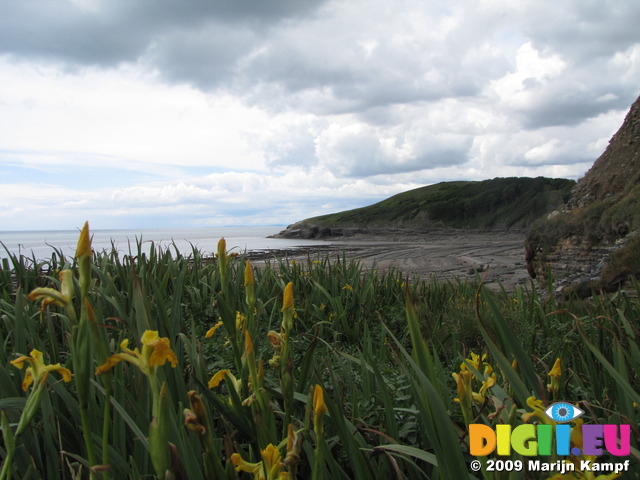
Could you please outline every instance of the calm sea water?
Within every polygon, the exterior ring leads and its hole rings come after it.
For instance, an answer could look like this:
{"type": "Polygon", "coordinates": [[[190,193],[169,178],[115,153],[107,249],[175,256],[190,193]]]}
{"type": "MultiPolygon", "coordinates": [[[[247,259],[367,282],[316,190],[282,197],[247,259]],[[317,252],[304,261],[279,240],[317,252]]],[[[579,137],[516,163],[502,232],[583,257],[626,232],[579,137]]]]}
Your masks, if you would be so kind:
{"type": "MultiPolygon", "coordinates": [[[[289,248],[303,246],[326,245],[326,242],[308,240],[272,239],[267,237],[280,231],[285,227],[228,227],[177,229],[115,230],[91,230],[93,251],[111,250],[113,244],[122,254],[137,253],[137,241],[141,241],[146,252],[151,243],[166,247],[175,245],[180,252],[189,255],[192,251],[192,246],[206,254],[213,254],[217,249],[217,244],[221,236],[225,238],[228,251],[240,253],[248,251],[289,248]]],[[[74,255],[80,230],[71,231],[22,231],[0,232],[0,241],[4,244],[4,248],[0,244],[0,258],[7,258],[7,250],[14,254],[21,254],[40,259],[45,259],[50,257],[56,247],[69,257],[74,255]]]]}

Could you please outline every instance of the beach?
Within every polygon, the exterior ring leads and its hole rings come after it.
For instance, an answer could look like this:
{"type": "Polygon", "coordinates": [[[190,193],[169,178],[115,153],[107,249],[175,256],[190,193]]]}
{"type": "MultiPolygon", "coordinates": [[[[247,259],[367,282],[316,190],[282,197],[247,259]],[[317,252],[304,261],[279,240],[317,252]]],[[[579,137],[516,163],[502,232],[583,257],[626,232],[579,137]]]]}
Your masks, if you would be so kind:
{"type": "MultiPolygon", "coordinates": [[[[178,249],[183,255],[191,255],[193,246],[199,249],[207,256],[214,255],[219,238],[225,237],[229,252],[241,254],[246,252],[257,266],[267,259],[282,257],[303,260],[309,257],[334,257],[344,255],[360,262],[365,269],[376,269],[381,272],[396,268],[411,279],[471,279],[477,274],[485,277],[485,282],[489,287],[504,288],[511,291],[519,284],[529,286],[530,282],[524,259],[524,231],[492,231],[440,229],[427,230],[368,228],[366,233],[347,231],[344,236],[333,236],[320,239],[282,238],[275,233],[282,227],[228,227],[230,228],[199,229],[96,231],[92,233],[94,251],[110,250],[115,245],[122,255],[137,250],[137,242],[142,241],[142,250],[146,252],[152,243],[163,248],[178,249]]],[[[47,259],[55,247],[70,257],[74,254],[78,233],[74,231],[57,232],[4,232],[0,238],[7,251],[0,250],[0,258],[8,253],[23,254],[40,259],[47,259]]]]}
{"type": "Polygon", "coordinates": [[[397,269],[411,279],[428,279],[435,278],[440,280],[463,279],[473,279],[474,275],[484,276],[486,285],[493,289],[503,287],[511,292],[517,285],[530,286],[530,279],[525,265],[524,232],[507,231],[440,230],[425,232],[386,232],[382,234],[371,233],[342,237],[334,237],[327,240],[325,245],[267,252],[261,258],[268,256],[286,256],[290,259],[304,259],[308,256],[333,257],[344,254],[347,258],[359,261],[365,269],[375,268],[382,272],[391,269],[397,269]]]}

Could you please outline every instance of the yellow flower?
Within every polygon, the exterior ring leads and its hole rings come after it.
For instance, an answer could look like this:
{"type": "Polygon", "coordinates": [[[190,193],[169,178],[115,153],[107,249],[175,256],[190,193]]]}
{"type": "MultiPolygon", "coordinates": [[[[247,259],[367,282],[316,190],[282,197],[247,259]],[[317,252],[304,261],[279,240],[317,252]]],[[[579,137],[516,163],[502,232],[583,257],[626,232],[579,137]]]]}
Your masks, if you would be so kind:
{"type": "Polygon", "coordinates": [[[253,272],[250,261],[248,260],[247,260],[245,265],[244,276],[244,286],[254,285],[254,277],[253,272]]]}
{"type": "Polygon", "coordinates": [[[23,391],[26,391],[30,385],[34,382],[38,384],[44,383],[49,373],[54,371],[59,373],[62,377],[63,381],[67,382],[71,381],[72,375],[69,370],[58,363],[54,365],[44,365],[41,352],[33,348],[29,356],[22,356],[10,362],[13,365],[20,369],[24,367],[25,362],[29,363],[30,367],[27,367],[22,385],[23,391]]]}
{"type": "Polygon", "coordinates": [[[247,319],[245,315],[238,311],[236,311],[236,329],[239,331],[243,330],[244,327],[246,323],[247,319]]]}
{"type": "Polygon", "coordinates": [[[226,241],[222,236],[219,241],[217,247],[218,259],[222,259],[226,258],[226,241]]]}
{"type": "Polygon", "coordinates": [[[324,401],[324,395],[322,387],[320,385],[316,385],[314,391],[313,407],[314,409],[314,421],[316,424],[320,422],[324,414],[328,412],[328,409],[324,401]]]}
{"type": "Polygon", "coordinates": [[[473,394],[471,384],[473,376],[472,372],[468,370],[464,370],[459,373],[452,373],[453,378],[456,380],[458,397],[454,400],[460,403],[462,413],[466,424],[470,424],[473,416],[472,411],[473,394]]]}
{"type": "Polygon", "coordinates": [[[255,290],[254,285],[255,282],[253,272],[250,261],[246,260],[244,275],[245,297],[246,304],[253,308],[256,302],[255,290]]]}
{"type": "Polygon", "coordinates": [[[474,392],[472,394],[474,401],[480,404],[484,403],[486,396],[487,390],[493,386],[496,382],[495,374],[490,376],[484,381],[482,382],[482,386],[478,393],[474,392]]]}
{"type": "Polygon", "coordinates": [[[551,377],[560,377],[562,372],[561,369],[561,359],[557,358],[552,369],[548,374],[551,377]]]}
{"type": "Polygon", "coordinates": [[[265,449],[261,451],[262,461],[255,463],[247,462],[237,453],[232,454],[231,459],[232,462],[238,472],[243,471],[252,474],[255,480],[282,480],[289,479],[289,473],[282,470],[283,465],[280,452],[278,448],[270,443],[265,449]],[[266,469],[267,477],[263,476],[266,469]]]}
{"type": "Polygon", "coordinates": [[[75,255],[78,259],[91,256],[91,244],[89,232],[89,227],[88,222],[85,222],[80,234],[79,239],[77,244],[76,255],[75,255]]]}
{"type": "Polygon", "coordinates": [[[103,365],[96,368],[96,375],[104,373],[110,370],[117,364],[122,361],[126,361],[138,367],[142,373],[148,376],[155,375],[158,366],[163,366],[168,360],[174,368],[177,364],[177,357],[170,347],[170,340],[166,337],[159,337],[157,331],[146,330],[141,338],[142,345],[142,352],[137,347],[133,350],[128,348],[128,339],[125,339],[120,346],[123,351],[122,353],[115,354],[108,358],[103,365]]]}
{"type": "Polygon", "coordinates": [[[349,284],[348,283],[346,284],[341,288],[344,290],[346,290],[353,291],[353,287],[349,284]]]}
{"type": "Polygon", "coordinates": [[[452,373],[452,376],[456,382],[457,392],[458,396],[454,401],[461,402],[467,398],[469,390],[466,383],[468,383],[470,388],[470,383],[471,375],[469,375],[470,372],[466,371],[468,372],[452,373]],[[468,379],[468,382],[464,381],[468,379]]]}
{"type": "Polygon", "coordinates": [[[277,332],[273,330],[271,330],[267,333],[267,337],[270,343],[274,350],[274,355],[269,361],[269,365],[272,367],[276,367],[280,365],[280,361],[283,351],[284,343],[285,345],[286,334],[277,332]]]}
{"type": "MultiPolygon", "coordinates": [[[[241,394],[242,381],[238,379],[233,375],[229,369],[222,369],[212,376],[208,383],[209,389],[217,387],[224,379],[227,383],[227,388],[233,388],[238,396],[239,398],[241,394]]],[[[229,398],[229,403],[232,403],[230,399],[229,398]]]]}
{"type": "Polygon", "coordinates": [[[495,374],[493,368],[490,364],[486,363],[485,364],[484,374],[486,378],[491,376],[495,377],[495,374]]]}
{"type": "Polygon", "coordinates": [[[255,463],[248,462],[242,459],[241,455],[237,453],[233,453],[230,459],[232,463],[238,472],[243,471],[251,474],[254,476],[254,480],[264,480],[262,461],[255,463]]]}
{"type": "Polygon", "coordinates": [[[205,338],[209,338],[213,336],[218,328],[223,325],[223,322],[222,321],[218,321],[215,325],[206,332],[205,337],[205,338]]]}
{"type": "Polygon", "coordinates": [[[526,423],[534,417],[537,417],[542,423],[554,425],[557,423],[553,422],[545,413],[544,405],[542,401],[538,399],[534,396],[532,396],[527,399],[526,403],[534,412],[529,412],[522,415],[522,421],[526,423]]]}
{"type": "Polygon", "coordinates": [[[262,457],[267,469],[269,480],[277,480],[289,478],[288,473],[281,471],[283,465],[280,450],[272,444],[269,444],[265,449],[261,451],[262,457]]]}
{"type": "Polygon", "coordinates": [[[208,387],[210,388],[214,388],[218,386],[221,382],[221,381],[225,379],[225,375],[229,375],[235,382],[235,378],[229,369],[222,369],[212,376],[208,383],[208,387]]]}
{"type": "Polygon", "coordinates": [[[76,252],[76,256],[78,267],[79,280],[82,298],[84,298],[88,293],[91,280],[91,266],[92,256],[91,243],[89,231],[89,225],[86,221],[79,236],[76,252]]]}
{"type": "Polygon", "coordinates": [[[284,291],[283,300],[283,305],[282,310],[283,314],[282,327],[287,335],[293,328],[294,309],[293,296],[293,285],[290,281],[286,286],[284,291]]]}
{"type": "Polygon", "coordinates": [[[471,353],[471,359],[467,359],[461,363],[460,368],[461,372],[464,371],[469,370],[469,365],[471,365],[476,371],[480,371],[480,367],[488,355],[483,353],[482,357],[472,352],[471,353]]]}
{"type": "Polygon", "coordinates": [[[292,311],[294,307],[293,302],[293,285],[290,281],[286,286],[284,292],[282,312],[288,311],[292,311]]]}
{"type": "Polygon", "coordinates": [[[552,382],[548,386],[548,390],[552,392],[555,399],[559,391],[560,385],[560,378],[562,373],[561,366],[561,362],[560,358],[557,358],[552,369],[548,374],[552,382]]]}
{"type": "Polygon", "coordinates": [[[271,330],[267,333],[267,337],[272,346],[278,353],[282,351],[282,347],[285,341],[286,334],[282,334],[277,332],[273,330],[271,330]]]}
{"type": "Polygon", "coordinates": [[[41,308],[43,310],[49,305],[54,305],[60,307],[67,307],[71,306],[73,294],[73,272],[70,270],[64,270],[59,273],[60,285],[60,291],[49,287],[43,287],[37,288],[31,291],[28,296],[28,299],[32,301],[42,301],[41,308]]]}

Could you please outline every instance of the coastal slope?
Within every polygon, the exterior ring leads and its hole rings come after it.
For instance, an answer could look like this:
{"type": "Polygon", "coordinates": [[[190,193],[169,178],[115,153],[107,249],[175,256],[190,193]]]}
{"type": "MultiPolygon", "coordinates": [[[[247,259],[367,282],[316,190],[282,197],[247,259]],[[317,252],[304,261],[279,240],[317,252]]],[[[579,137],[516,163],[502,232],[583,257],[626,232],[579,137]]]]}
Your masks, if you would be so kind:
{"type": "Polygon", "coordinates": [[[387,232],[412,231],[430,231],[436,229],[525,230],[538,218],[560,207],[566,201],[575,182],[567,179],[549,178],[508,177],[479,181],[464,181],[444,182],[415,189],[395,195],[385,200],[366,207],[310,218],[291,225],[275,236],[282,238],[327,238],[347,236],[358,234],[383,234],[387,232]]]}

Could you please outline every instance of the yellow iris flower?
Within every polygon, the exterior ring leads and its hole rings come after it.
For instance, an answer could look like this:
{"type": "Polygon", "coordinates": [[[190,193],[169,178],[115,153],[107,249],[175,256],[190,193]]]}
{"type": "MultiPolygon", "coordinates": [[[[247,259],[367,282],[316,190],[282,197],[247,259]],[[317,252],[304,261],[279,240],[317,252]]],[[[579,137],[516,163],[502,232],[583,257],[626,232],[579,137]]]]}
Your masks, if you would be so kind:
{"type": "Polygon", "coordinates": [[[205,338],[209,338],[213,336],[219,327],[220,328],[223,324],[223,322],[222,321],[218,321],[215,325],[206,332],[205,337],[205,338]]]}
{"type": "Polygon", "coordinates": [[[45,365],[42,359],[42,353],[35,349],[31,351],[30,356],[22,356],[9,362],[21,370],[24,366],[25,361],[30,365],[26,370],[22,386],[23,391],[26,391],[31,384],[35,382],[36,385],[44,382],[50,372],[59,372],[65,382],[71,381],[72,375],[69,370],[58,363],[54,365],[45,365]]]}
{"type": "Polygon", "coordinates": [[[41,301],[41,311],[45,310],[47,306],[52,305],[65,308],[67,314],[74,325],[77,321],[72,301],[74,292],[73,279],[73,272],[70,270],[62,270],[59,274],[60,286],[60,290],[48,287],[42,287],[36,288],[29,293],[28,299],[32,301],[41,301]]]}
{"type": "Polygon", "coordinates": [[[562,374],[561,363],[560,358],[557,358],[552,369],[547,373],[550,378],[550,384],[548,384],[548,390],[552,392],[555,399],[558,395],[560,387],[560,378],[562,374]]]}
{"type": "Polygon", "coordinates": [[[324,414],[328,412],[328,409],[324,401],[324,394],[323,389],[320,385],[316,385],[314,391],[313,408],[314,406],[314,416],[317,422],[319,418],[321,418],[324,414]]]}
{"type": "Polygon", "coordinates": [[[546,415],[543,401],[538,399],[534,396],[532,396],[527,399],[526,403],[534,412],[528,412],[522,415],[522,421],[527,424],[535,416],[541,423],[553,425],[557,424],[546,415]]]}
{"type": "Polygon", "coordinates": [[[461,372],[469,370],[468,366],[471,365],[475,370],[480,371],[480,368],[487,356],[486,353],[481,356],[472,352],[471,353],[471,359],[467,359],[461,363],[460,368],[461,372]]]}
{"type": "Polygon", "coordinates": [[[108,358],[105,363],[97,368],[95,373],[98,375],[106,372],[110,370],[117,364],[122,361],[126,361],[138,367],[142,373],[148,376],[154,375],[158,366],[163,366],[168,360],[174,368],[177,364],[177,357],[170,347],[170,340],[166,337],[159,337],[157,331],[146,330],[141,338],[142,346],[142,352],[137,347],[133,350],[128,348],[128,339],[125,339],[120,346],[123,351],[122,353],[115,354],[108,358]]]}
{"type": "Polygon", "coordinates": [[[282,470],[283,464],[281,454],[278,448],[270,443],[265,449],[261,451],[262,461],[255,463],[244,461],[238,452],[231,455],[231,461],[238,472],[243,471],[252,474],[255,480],[285,480],[290,478],[289,473],[282,470]],[[266,469],[267,476],[264,475],[266,469]]]}

